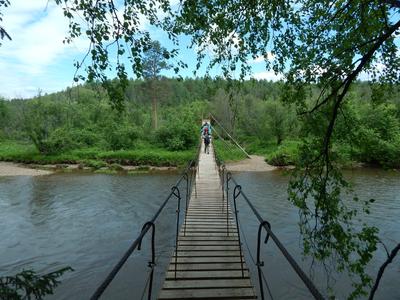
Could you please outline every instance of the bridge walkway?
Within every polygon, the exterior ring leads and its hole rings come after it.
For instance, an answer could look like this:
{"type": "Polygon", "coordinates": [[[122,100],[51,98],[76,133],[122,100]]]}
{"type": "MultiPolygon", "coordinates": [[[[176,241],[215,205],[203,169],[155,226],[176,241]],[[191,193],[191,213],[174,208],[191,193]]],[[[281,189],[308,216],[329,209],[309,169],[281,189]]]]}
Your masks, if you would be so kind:
{"type": "Polygon", "coordinates": [[[236,225],[234,217],[228,205],[228,215],[227,210],[227,203],[222,191],[217,167],[213,153],[214,149],[211,143],[209,154],[204,153],[204,143],[200,152],[198,172],[195,185],[190,200],[185,221],[181,227],[178,240],[177,256],[172,256],[162,289],[159,295],[159,299],[256,299],[256,293],[251,281],[240,247],[236,225]]]}

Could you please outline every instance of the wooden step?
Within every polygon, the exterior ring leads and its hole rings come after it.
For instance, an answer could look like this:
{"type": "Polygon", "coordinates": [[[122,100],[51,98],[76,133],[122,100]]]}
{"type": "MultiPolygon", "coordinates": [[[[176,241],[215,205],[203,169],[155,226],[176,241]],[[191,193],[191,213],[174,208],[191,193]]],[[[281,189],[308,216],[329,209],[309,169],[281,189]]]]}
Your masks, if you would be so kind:
{"type": "Polygon", "coordinates": [[[223,194],[219,176],[213,155],[200,154],[199,161],[199,169],[194,187],[191,194],[185,216],[186,220],[182,222],[178,238],[178,249],[173,252],[162,289],[159,295],[159,299],[226,299],[256,299],[256,294],[250,279],[250,275],[239,244],[236,223],[233,213],[223,194]]]}

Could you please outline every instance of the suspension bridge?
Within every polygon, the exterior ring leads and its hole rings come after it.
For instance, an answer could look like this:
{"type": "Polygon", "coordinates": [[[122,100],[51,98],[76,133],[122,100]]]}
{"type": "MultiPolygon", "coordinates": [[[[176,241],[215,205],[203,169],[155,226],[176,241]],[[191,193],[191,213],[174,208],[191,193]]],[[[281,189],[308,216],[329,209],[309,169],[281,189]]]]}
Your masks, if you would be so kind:
{"type": "MultiPolygon", "coordinates": [[[[150,270],[147,287],[147,299],[255,299],[259,298],[265,299],[265,288],[268,292],[269,298],[273,298],[263,272],[263,262],[260,258],[261,245],[266,244],[269,239],[273,241],[315,299],[324,299],[322,295],[288,252],[273,232],[269,223],[262,218],[231,173],[227,172],[223,164],[217,162],[212,142],[210,145],[209,154],[204,152],[204,144],[200,142],[197,153],[196,159],[190,162],[152,219],[144,224],[140,233],[130,247],[93,294],[91,299],[99,299],[133,252],[141,249],[142,240],[147,234],[151,234],[151,259],[148,263],[150,270]],[[153,291],[154,271],[156,263],[155,238],[156,227],[155,222],[168,203],[177,199],[176,210],[175,245],[169,265],[165,271],[164,281],[159,291],[153,291]],[[237,198],[242,198],[252,211],[259,223],[256,259],[252,258],[253,264],[257,271],[257,278],[252,278],[243,253],[237,206],[237,198]],[[266,237],[262,239],[262,232],[266,232],[266,237]]],[[[248,156],[245,150],[228,134],[230,139],[248,156]]],[[[221,139],[220,134],[214,130],[221,139]]],[[[213,117],[214,122],[219,122],[213,117]]]]}

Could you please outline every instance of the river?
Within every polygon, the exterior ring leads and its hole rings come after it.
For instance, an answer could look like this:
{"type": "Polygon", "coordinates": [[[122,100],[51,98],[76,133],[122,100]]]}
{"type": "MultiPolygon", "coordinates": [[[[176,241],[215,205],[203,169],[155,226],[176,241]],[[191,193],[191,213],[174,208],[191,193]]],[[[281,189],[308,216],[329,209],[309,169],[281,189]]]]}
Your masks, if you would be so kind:
{"type": "MultiPolygon", "coordinates": [[[[126,176],[73,173],[34,177],[22,176],[0,178],[0,275],[8,275],[31,267],[40,272],[48,272],[69,265],[76,270],[63,276],[62,283],[56,290],[55,294],[45,299],[87,299],[140,232],[142,224],[151,218],[168,193],[179,175],[173,174],[146,174],[126,176]]],[[[298,215],[296,209],[290,205],[286,199],[287,177],[278,171],[261,173],[242,172],[233,174],[262,215],[271,223],[274,232],[304,268],[308,260],[301,260],[300,240],[297,227],[298,215]]],[[[370,216],[363,216],[364,220],[380,228],[380,237],[390,248],[400,240],[400,173],[370,169],[345,172],[361,199],[375,198],[370,216]]],[[[264,269],[274,299],[309,299],[310,295],[270,240],[263,248],[264,269]]],[[[147,237],[143,242],[143,249],[132,256],[107,290],[103,299],[140,299],[147,279],[148,269],[146,262],[149,258],[149,241],[147,237]]],[[[174,228],[176,204],[174,200],[168,204],[156,225],[156,246],[157,260],[155,288],[159,287],[174,244],[174,228]]],[[[387,269],[375,299],[400,299],[400,292],[397,287],[400,282],[400,258],[398,257],[387,269]]],[[[254,253],[257,225],[247,208],[240,203],[240,218],[250,250],[254,253]]],[[[346,276],[335,276],[335,292],[342,299],[350,287],[346,276]]],[[[381,248],[368,269],[375,276],[378,266],[386,259],[381,248]]],[[[326,280],[317,268],[312,279],[322,287],[326,280]]],[[[247,253],[248,266],[252,266],[251,259],[247,253]]]]}

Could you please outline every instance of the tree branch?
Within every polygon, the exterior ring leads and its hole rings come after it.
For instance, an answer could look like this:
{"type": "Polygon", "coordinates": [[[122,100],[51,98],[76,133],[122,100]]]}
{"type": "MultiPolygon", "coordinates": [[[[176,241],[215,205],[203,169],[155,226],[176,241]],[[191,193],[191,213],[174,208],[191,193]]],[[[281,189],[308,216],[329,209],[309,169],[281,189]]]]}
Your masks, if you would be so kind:
{"type": "Polygon", "coordinates": [[[386,1],[382,1],[384,2],[392,7],[400,8],[400,1],[398,0],[384,0],[386,1]]]}
{"type": "Polygon", "coordinates": [[[377,289],[386,267],[392,262],[395,256],[396,256],[400,249],[400,242],[391,252],[387,259],[381,266],[378,272],[376,280],[374,285],[370,293],[369,300],[372,300],[377,289]]]}
{"type": "Polygon", "coordinates": [[[343,87],[343,89],[338,96],[333,109],[332,116],[327,131],[324,142],[324,151],[327,155],[329,146],[330,139],[332,135],[334,126],[340,105],[352,83],[356,78],[363,68],[370,60],[374,54],[379,48],[400,26],[400,21],[399,21],[392,26],[391,26],[389,30],[381,36],[368,52],[363,56],[359,64],[355,70],[347,76],[343,83],[336,88],[327,98],[334,97],[337,92],[343,87]]]}

